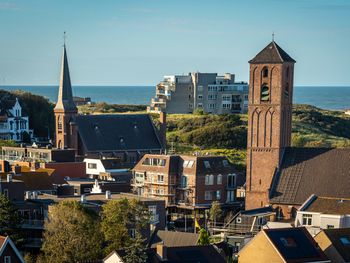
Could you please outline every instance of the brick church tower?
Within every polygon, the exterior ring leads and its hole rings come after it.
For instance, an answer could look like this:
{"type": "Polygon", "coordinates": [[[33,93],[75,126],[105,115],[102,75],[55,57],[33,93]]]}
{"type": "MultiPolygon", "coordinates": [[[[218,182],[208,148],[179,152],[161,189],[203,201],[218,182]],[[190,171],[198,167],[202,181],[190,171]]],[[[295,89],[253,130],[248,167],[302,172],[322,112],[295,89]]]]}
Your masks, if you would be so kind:
{"type": "Polygon", "coordinates": [[[294,60],[273,41],[259,53],[250,62],[250,78],[249,91],[247,156],[246,191],[246,209],[258,208],[269,204],[269,192],[275,174],[278,170],[283,157],[284,149],[291,145],[291,131],[292,111],[294,60]]]}
{"type": "Polygon", "coordinates": [[[69,71],[66,49],[66,47],[64,44],[63,50],[60,79],[58,97],[56,105],[54,109],[56,130],[55,136],[56,144],[56,148],[64,149],[65,148],[76,148],[77,144],[77,135],[76,128],[73,122],[74,118],[78,112],[77,108],[73,100],[72,90],[69,71]]]}

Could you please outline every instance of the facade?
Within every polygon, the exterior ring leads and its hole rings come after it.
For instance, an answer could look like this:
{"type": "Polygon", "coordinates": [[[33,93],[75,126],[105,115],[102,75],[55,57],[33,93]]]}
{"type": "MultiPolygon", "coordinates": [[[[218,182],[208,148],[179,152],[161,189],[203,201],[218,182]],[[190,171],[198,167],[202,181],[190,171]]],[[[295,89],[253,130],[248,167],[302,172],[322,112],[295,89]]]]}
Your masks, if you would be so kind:
{"type": "Polygon", "coordinates": [[[242,263],[259,262],[291,263],[314,262],[331,262],[319,247],[305,228],[284,228],[280,229],[265,229],[259,232],[238,254],[238,262],[242,263]]]}
{"type": "Polygon", "coordinates": [[[67,58],[66,48],[64,45],[62,60],[59,90],[57,103],[54,109],[56,126],[56,148],[61,149],[73,149],[77,157],[81,159],[88,158],[95,158],[99,159],[106,158],[113,158],[118,159],[122,163],[124,167],[131,167],[146,153],[161,153],[166,146],[164,124],[165,117],[161,113],[161,127],[160,131],[156,129],[149,115],[143,114],[79,115],[73,97],[67,58]]]}
{"type": "Polygon", "coordinates": [[[248,106],[248,84],[243,82],[235,82],[235,74],[226,73],[223,77],[216,74],[218,73],[201,73],[197,72],[186,75],[178,75],[164,76],[164,80],[156,86],[156,97],[152,98],[150,106],[147,108],[148,112],[154,112],[158,113],[163,111],[169,113],[193,113],[196,109],[201,109],[205,112],[217,114],[238,113],[243,113],[247,112],[248,106]]]}
{"type": "Polygon", "coordinates": [[[238,174],[236,170],[228,161],[225,157],[204,156],[166,155],[154,155],[146,154],[133,169],[133,179],[132,184],[134,192],[141,196],[157,197],[166,201],[167,206],[174,206],[186,209],[203,209],[210,208],[212,202],[217,201],[222,204],[236,202],[235,195],[235,191],[238,185],[243,184],[242,176],[238,174]]]}
{"type": "Polygon", "coordinates": [[[24,259],[18,250],[15,245],[10,238],[11,237],[0,236],[0,262],[9,263],[25,263],[24,259]]]}
{"type": "Polygon", "coordinates": [[[295,226],[303,226],[307,228],[312,235],[316,235],[318,233],[323,229],[344,228],[350,228],[350,199],[342,198],[335,198],[321,197],[313,195],[298,209],[295,221],[295,226]]]}
{"type": "Polygon", "coordinates": [[[0,139],[5,140],[13,140],[17,142],[23,141],[23,133],[27,133],[32,140],[33,138],[33,130],[29,130],[29,120],[28,116],[22,116],[22,108],[17,98],[15,101],[0,101],[0,139]]]}
{"type": "Polygon", "coordinates": [[[342,228],[340,229],[327,229],[323,230],[315,236],[315,240],[327,256],[332,262],[342,263],[346,263],[350,262],[350,228],[342,228]]]}

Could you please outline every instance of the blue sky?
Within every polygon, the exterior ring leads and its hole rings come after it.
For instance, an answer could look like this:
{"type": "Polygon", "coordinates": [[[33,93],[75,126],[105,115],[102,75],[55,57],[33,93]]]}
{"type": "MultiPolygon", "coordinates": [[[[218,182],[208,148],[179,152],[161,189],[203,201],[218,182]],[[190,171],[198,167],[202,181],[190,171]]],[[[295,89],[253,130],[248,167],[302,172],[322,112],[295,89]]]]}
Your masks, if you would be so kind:
{"type": "Polygon", "coordinates": [[[295,85],[350,85],[350,1],[346,0],[205,0],[69,0],[0,0],[0,85],[54,85],[58,84],[60,58],[63,39],[63,31],[67,31],[67,45],[72,81],[74,85],[154,85],[162,79],[163,75],[187,73],[191,71],[212,72],[234,72],[237,80],[248,80],[249,68],[248,61],[271,41],[271,34],[275,31],[275,41],[297,61],[295,72],[295,85]]]}

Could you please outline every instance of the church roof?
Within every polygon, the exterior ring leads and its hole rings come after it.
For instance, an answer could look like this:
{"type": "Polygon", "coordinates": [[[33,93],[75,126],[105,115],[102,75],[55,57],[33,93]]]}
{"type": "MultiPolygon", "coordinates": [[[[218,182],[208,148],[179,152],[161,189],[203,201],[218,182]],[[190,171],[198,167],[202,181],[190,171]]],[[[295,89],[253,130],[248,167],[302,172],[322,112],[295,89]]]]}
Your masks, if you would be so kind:
{"type": "Polygon", "coordinates": [[[67,57],[66,48],[64,44],[62,58],[60,78],[58,96],[57,102],[55,108],[56,109],[60,110],[73,111],[77,111],[76,105],[75,104],[73,100],[72,90],[70,76],[67,57]]]}
{"type": "Polygon", "coordinates": [[[76,116],[75,120],[80,137],[87,152],[110,152],[117,151],[140,150],[158,150],[162,149],[161,143],[159,139],[153,123],[149,115],[145,114],[115,114],[111,115],[84,115],[76,116]]]}
{"type": "Polygon", "coordinates": [[[350,148],[287,148],[285,151],[280,171],[274,179],[271,191],[270,202],[284,204],[302,204],[313,194],[321,196],[341,198],[350,198],[350,148]]]}
{"type": "Polygon", "coordinates": [[[261,51],[251,60],[250,59],[249,63],[276,63],[291,62],[295,63],[296,61],[287,54],[276,42],[273,41],[270,43],[261,51]]]}

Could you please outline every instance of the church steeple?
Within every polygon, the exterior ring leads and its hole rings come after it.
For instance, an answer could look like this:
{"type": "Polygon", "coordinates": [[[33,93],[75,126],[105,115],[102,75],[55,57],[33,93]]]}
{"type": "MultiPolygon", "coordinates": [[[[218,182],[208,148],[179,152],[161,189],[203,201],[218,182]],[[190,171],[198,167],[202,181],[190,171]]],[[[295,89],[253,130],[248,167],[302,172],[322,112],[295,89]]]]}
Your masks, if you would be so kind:
{"type": "Polygon", "coordinates": [[[73,100],[72,90],[68,63],[66,48],[66,47],[65,43],[63,47],[63,52],[61,65],[61,69],[59,87],[57,103],[56,102],[55,110],[74,112],[78,112],[75,104],[73,100]]]}

